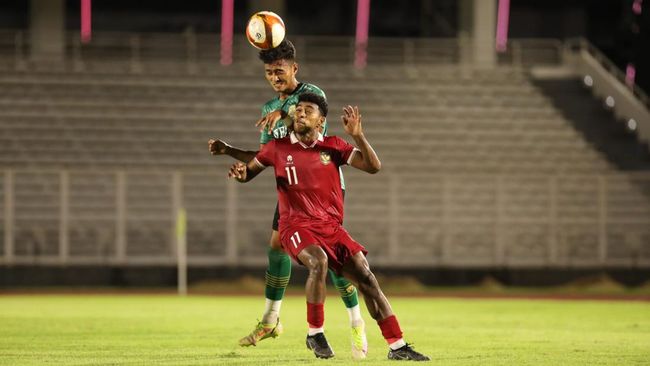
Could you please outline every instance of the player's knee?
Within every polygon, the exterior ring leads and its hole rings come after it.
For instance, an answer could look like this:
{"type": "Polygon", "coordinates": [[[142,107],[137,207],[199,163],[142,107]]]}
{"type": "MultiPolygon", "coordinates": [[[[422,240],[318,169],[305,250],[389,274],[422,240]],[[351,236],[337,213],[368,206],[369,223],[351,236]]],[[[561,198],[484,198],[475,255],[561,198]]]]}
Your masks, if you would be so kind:
{"type": "Polygon", "coordinates": [[[315,259],[315,267],[318,271],[324,275],[326,275],[328,268],[328,261],[327,256],[323,253],[318,255],[315,259]]]}
{"type": "Polygon", "coordinates": [[[306,261],[302,261],[305,265],[312,273],[325,276],[327,273],[328,266],[328,262],[327,255],[323,251],[323,250],[317,247],[312,247],[310,248],[305,248],[304,252],[307,252],[308,256],[306,261]]]}

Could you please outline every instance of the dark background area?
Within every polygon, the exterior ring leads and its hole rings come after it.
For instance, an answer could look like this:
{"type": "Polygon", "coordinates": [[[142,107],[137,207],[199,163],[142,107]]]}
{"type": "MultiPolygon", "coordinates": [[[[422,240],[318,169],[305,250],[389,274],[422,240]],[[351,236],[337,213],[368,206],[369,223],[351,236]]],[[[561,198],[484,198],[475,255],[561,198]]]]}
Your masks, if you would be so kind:
{"type": "MultiPolygon", "coordinates": [[[[637,64],[637,82],[646,91],[650,90],[650,20],[650,2],[646,1],[642,15],[632,14],[632,0],[511,0],[509,36],[513,38],[557,38],[586,37],[622,69],[630,62],[637,64]]],[[[93,26],[94,30],[117,31],[135,31],[180,32],[190,26],[199,32],[220,32],[221,0],[168,1],[150,0],[94,0],[93,5],[93,26]]],[[[401,1],[375,0],[371,2],[370,37],[455,37],[458,30],[458,0],[405,0],[401,1]]],[[[296,0],[286,0],[286,14],[280,14],[288,24],[288,35],[354,35],[356,14],[356,0],[330,0],[323,2],[296,0]]],[[[27,28],[29,20],[29,0],[2,0],[0,4],[0,22],[3,28],[27,28]]],[[[242,32],[249,15],[254,11],[267,9],[248,9],[247,2],[237,0],[235,4],[235,33],[242,32]]],[[[74,30],[79,28],[79,0],[67,0],[67,29],[74,30]]]]}

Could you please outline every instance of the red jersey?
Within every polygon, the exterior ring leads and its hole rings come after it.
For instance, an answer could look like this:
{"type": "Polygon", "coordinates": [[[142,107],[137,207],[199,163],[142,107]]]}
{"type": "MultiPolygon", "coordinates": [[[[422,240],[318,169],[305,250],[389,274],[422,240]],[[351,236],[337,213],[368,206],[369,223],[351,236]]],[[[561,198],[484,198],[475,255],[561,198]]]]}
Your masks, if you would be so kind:
{"type": "Polygon", "coordinates": [[[349,164],[356,148],[339,137],[333,136],[323,137],[321,133],[315,142],[309,146],[303,144],[292,132],[288,137],[273,140],[266,144],[255,158],[255,162],[263,167],[273,166],[274,168],[279,199],[280,227],[289,225],[332,224],[342,225],[344,212],[343,207],[343,195],[341,187],[339,169],[341,165],[349,164]]]}

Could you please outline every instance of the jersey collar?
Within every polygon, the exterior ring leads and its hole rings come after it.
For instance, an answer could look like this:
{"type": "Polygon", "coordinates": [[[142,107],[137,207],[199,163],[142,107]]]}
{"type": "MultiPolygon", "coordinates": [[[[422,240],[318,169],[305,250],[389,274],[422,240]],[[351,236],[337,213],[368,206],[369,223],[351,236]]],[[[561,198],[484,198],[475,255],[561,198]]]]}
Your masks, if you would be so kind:
{"type": "Polygon", "coordinates": [[[294,144],[298,143],[304,148],[313,148],[319,141],[321,142],[325,141],[323,135],[319,131],[317,140],[315,141],[310,145],[306,145],[301,141],[296,136],[294,131],[292,131],[290,135],[290,140],[292,144],[294,144]]]}

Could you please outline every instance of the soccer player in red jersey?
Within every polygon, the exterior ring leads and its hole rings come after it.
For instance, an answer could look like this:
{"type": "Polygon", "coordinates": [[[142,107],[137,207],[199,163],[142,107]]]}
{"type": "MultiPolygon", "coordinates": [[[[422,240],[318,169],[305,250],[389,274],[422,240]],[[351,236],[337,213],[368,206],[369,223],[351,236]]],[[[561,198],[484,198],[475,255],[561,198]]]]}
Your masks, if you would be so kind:
{"type": "Polygon", "coordinates": [[[309,270],[306,288],[308,330],[307,345],[320,358],[331,358],[334,354],[325,337],[323,329],[324,317],[325,283],[328,267],[338,273],[353,281],[364,296],[369,313],[377,322],[390,349],[388,359],[425,361],[430,359],[417,352],[403,340],[401,328],[366,259],[367,250],[353,239],[343,227],[343,197],[339,177],[339,166],[349,165],[372,174],[380,171],[381,163],[362,131],[361,116],[357,107],[346,106],[342,118],[345,132],[355,140],[356,147],[335,136],[323,136],[318,130],[327,115],[327,104],[323,97],[310,93],[303,93],[299,98],[294,117],[293,130],[289,136],[268,142],[254,159],[246,164],[236,163],[230,169],[228,176],[247,183],[268,166],[274,166],[279,202],[280,216],[279,227],[281,242],[285,251],[309,270]]]}
{"type": "MultiPolygon", "coordinates": [[[[294,111],[300,94],[310,92],[326,98],[325,94],[317,85],[297,81],[298,66],[295,47],[286,38],[277,48],[259,51],[259,56],[264,65],[265,78],[277,94],[262,107],[262,117],[256,124],[262,127],[260,138],[260,149],[271,140],[286,137],[292,129],[294,111]]],[[[262,340],[279,336],[283,329],[280,319],[280,311],[284,293],[289,281],[291,270],[291,257],[283,251],[278,230],[279,211],[277,205],[273,220],[270,246],[267,251],[268,263],[265,279],[265,308],[260,321],[256,325],[252,332],[239,340],[240,346],[254,346],[262,340]]],[[[361,314],[357,289],[346,279],[330,271],[330,278],[340,294],[348,314],[351,334],[351,350],[354,359],[363,359],[367,351],[367,341],[365,333],[365,323],[361,314]]],[[[257,151],[247,151],[232,146],[219,139],[210,139],[209,148],[212,155],[228,155],[245,163],[256,157],[257,151]]],[[[327,123],[325,120],[319,127],[323,135],[327,135],[327,123]]],[[[341,188],[345,189],[343,177],[341,174],[341,188]]]]}

